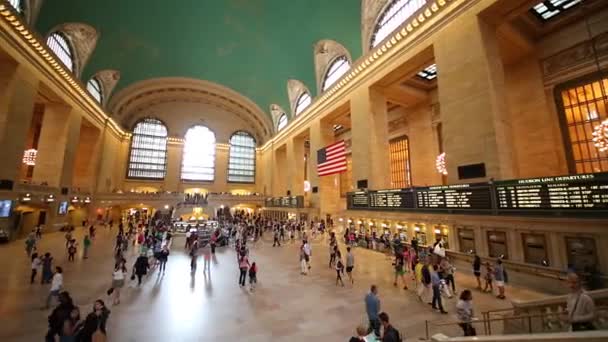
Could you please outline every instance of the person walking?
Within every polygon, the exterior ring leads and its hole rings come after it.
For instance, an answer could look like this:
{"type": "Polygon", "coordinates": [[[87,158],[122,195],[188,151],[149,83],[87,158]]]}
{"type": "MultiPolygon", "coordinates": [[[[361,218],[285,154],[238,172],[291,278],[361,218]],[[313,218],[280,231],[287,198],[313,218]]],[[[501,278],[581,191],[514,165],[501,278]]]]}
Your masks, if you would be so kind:
{"type": "Polygon", "coordinates": [[[64,320],[63,324],[59,338],[59,342],[77,342],[77,337],[84,324],[80,317],[80,311],[78,307],[74,307],[70,313],[67,319],[64,320]]]}
{"type": "Polygon", "coordinates": [[[133,273],[136,277],[137,275],[138,283],[138,287],[141,286],[142,277],[147,274],[148,271],[150,266],[149,265],[147,256],[145,254],[141,254],[136,260],[133,267],[133,273]]]}
{"type": "Polygon", "coordinates": [[[210,246],[208,249],[206,246],[203,250],[204,265],[203,270],[204,273],[209,272],[210,272],[211,257],[211,253],[210,246]]]}
{"type": "Polygon", "coordinates": [[[473,268],[473,272],[477,282],[477,289],[480,290],[482,289],[481,284],[481,278],[480,280],[481,274],[481,260],[480,258],[476,253],[472,264],[473,268]]]}
{"type": "Polygon", "coordinates": [[[440,266],[440,271],[443,273],[445,282],[447,286],[451,285],[452,293],[456,293],[454,277],[454,273],[455,269],[453,265],[449,262],[449,259],[450,258],[446,257],[441,259],[440,266]]]}
{"type": "Polygon", "coordinates": [[[593,299],[583,290],[579,276],[574,273],[569,273],[567,276],[567,280],[570,291],[567,300],[567,318],[571,328],[570,330],[575,332],[578,331],[583,331],[594,330],[596,329],[593,323],[595,316],[595,305],[593,299]]]}
{"type": "Polygon", "coordinates": [[[112,275],[112,279],[113,301],[113,305],[117,305],[120,304],[120,293],[122,288],[124,287],[125,279],[127,273],[127,269],[125,266],[124,262],[120,261],[116,266],[112,275]]]}
{"type": "Polygon", "coordinates": [[[76,308],[71,297],[68,292],[64,291],[58,294],[59,305],[51,312],[48,318],[48,330],[44,340],[47,342],[56,342],[56,336],[61,334],[64,323],[70,316],[71,312],[76,308]]]}
{"type": "Polygon", "coordinates": [[[341,254],[339,250],[336,251],[336,257],[335,255],[336,261],[335,260],[336,267],[335,265],[337,275],[336,278],[336,286],[337,286],[339,282],[343,288],[344,287],[344,283],[342,278],[342,274],[344,271],[344,265],[341,258],[341,254]]]}
{"type": "Polygon", "coordinates": [[[168,260],[168,257],[170,253],[167,245],[164,245],[158,255],[160,264],[159,273],[161,272],[164,273],[166,269],[166,265],[168,260]]]}
{"type": "Polygon", "coordinates": [[[355,259],[350,247],[351,246],[347,247],[346,264],[346,272],[352,285],[353,283],[354,285],[354,280],[352,274],[355,264],[355,259]]]}
{"type": "Polygon", "coordinates": [[[306,239],[305,241],[304,239],[304,246],[305,258],[308,270],[312,269],[311,268],[310,260],[312,255],[312,248],[306,239]]]}
{"type": "Polygon", "coordinates": [[[36,249],[36,239],[34,233],[30,233],[28,237],[25,241],[25,249],[28,256],[29,258],[32,254],[36,249]]]}
{"type": "Polygon", "coordinates": [[[88,252],[91,245],[91,240],[88,234],[85,234],[84,238],[83,239],[83,259],[88,259],[88,252]]]}
{"type": "Polygon", "coordinates": [[[431,273],[427,262],[422,263],[420,260],[416,266],[416,277],[420,279],[420,286],[417,291],[418,297],[420,301],[424,301],[424,298],[428,298],[427,294],[428,290],[432,286],[432,282],[431,273]]]}
{"type": "Polygon", "coordinates": [[[31,269],[30,284],[33,284],[39,268],[41,267],[42,263],[37,253],[34,252],[31,256],[31,269]]]}
{"type": "Polygon", "coordinates": [[[49,252],[46,252],[44,256],[41,261],[42,261],[42,269],[41,284],[50,283],[53,276],[52,266],[53,258],[49,252]]]}
{"type": "Polygon", "coordinates": [[[239,286],[243,287],[245,285],[247,274],[248,269],[250,265],[249,261],[246,255],[240,257],[239,264],[240,275],[239,278],[239,286]]]}
{"type": "Polygon", "coordinates": [[[497,259],[496,264],[494,270],[494,277],[499,293],[496,297],[500,299],[505,299],[505,292],[506,274],[501,258],[497,259]]]}
{"type": "Polygon", "coordinates": [[[80,335],[80,341],[85,342],[105,342],[107,339],[106,325],[110,312],[106,307],[103,301],[99,299],[95,301],[92,312],[88,314],[85,320],[83,328],[80,335]]]}
{"type": "Polygon", "coordinates": [[[74,262],[75,256],[77,252],[76,241],[75,239],[71,239],[68,244],[67,250],[68,252],[68,261],[74,262]]]}
{"type": "Polygon", "coordinates": [[[398,285],[398,280],[400,277],[404,285],[403,289],[406,290],[408,289],[405,278],[405,264],[403,256],[398,256],[395,258],[394,265],[395,270],[394,275],[394,286],[397,287],[398,285]]]}
{"type": "Polygon", "coordinates": [[[493,285],[492,283],[494,275],[494,271],[492,267],[489,262],[485,262],[485,276],[484,274],[485,285],[483,291],[484,292],[493,292],[493,285]]]}
{"type": "Polygon", "coordinates": [[[301,270],[301,274],[304,275],[308,274],[307,273],[307,261],[306,263],[307,256],[304,250],[304,243],[303,243],[300,248],[299,251],[299,258],[301,270]]]}
{"type": "Polygon", "coordinates": [[[278,245],[279,247],[281,246],[279,238],[279,229],[275,227],[273,240],[273,244],[272,246],[274,247],[278,245]]]}
{"type": "Polygon", "coordinates": [[[251,266],[249,269],[249,277],[250,291],[253,292],[257,283],[257,278],[258,268],[255,261],[251,265],[251,266]]]}
{"type": "Polygon", "coordinates": [[[459,321],[459,325],[463,330],[465,336],[476,336],[476,329],[472,325],[472,321],[474,313],[473,311],[472,294],[470,290],[466,289],[461,294],[458,302],[456,306],[457,313],[457,317],[459,321]]]}
{"type": "Polygon", "coordinates": [[[46,304],[45,308],[47,309],[50,308],[52,299],[54,298],[58,298],[59,294],[59,293],[63,287],[63,274],[62,276],[63,271],[61,267],[57,266],[55,269],[55,273],[52,277],[51,287],[48,295],[46,300],[46,304]]]}
{"type": "Polygon", "coordinates": [[[331,268],[335,265],[336,259],[337,245],[336,241],[332,238],[329,244],[329,254],[330,258],[329,259],[329,263],[328,267],[331,268]]]}
{"type": "Polygon", "coordinates": [[[433,309],[438,310],[443,314],[447,314],[442,305],[441,294],[440,290],[441,280],[438,273],[438,267],[435,263],[433,266],[433,272],[431,272],[431,277],[432,291],[433,295],[431,304],[433,309]]]}
{"type": "Polygon", "coordinates": [[[380,338],[380,322],[379,318],[380,306],[380,301],[378,297],[378,289],[376,285],[371,285],[370,292],[366,295],[364,300],[369,323],[368,333],[373,331],[376,336],[380,338]]]}

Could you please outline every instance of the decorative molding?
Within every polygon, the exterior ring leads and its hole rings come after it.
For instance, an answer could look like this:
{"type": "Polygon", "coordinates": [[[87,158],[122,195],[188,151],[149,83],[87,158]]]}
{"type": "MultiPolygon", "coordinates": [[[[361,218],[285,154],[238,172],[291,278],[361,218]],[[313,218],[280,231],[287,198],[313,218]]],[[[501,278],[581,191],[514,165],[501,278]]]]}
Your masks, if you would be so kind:
{"type": "Polygon", "coordinates": [[[64,33],[69,40],[74,53],[74,69],[73,73],[78,77],[81,77],[82,71],[85,67],[96,46],[98,38],[98,31],[93,27],[84,23],[65,23],[57,26],[48,33],[46,39],[52,33],[58,31],[64,33]]]}
{"type": "Polygon", "coordinates": [[[373,33],[380,14],[384,12],[384,9],[392,2],[389,0],[361,0],[361,30],[362,46],[363,54],[369,52],[371,44],[371,37],[373,33]]]}
{"type": "Polygon", "coordinates": [[[288,79],[287,86],[288,96],[291,108],[291,116],[294,117],[296,116],[295,109],[296,111],[296,105],[300,95],[306,92],[312,97],[313,95],[309,90],[304,83],[298,80],[294,79],[288,79]]]}
{"type": "Polygon", "coordinates": [[[542,71],[545,82],[550,84],[559,82],[566,77],[571,78],[573,73],[588,73],[587,69],[596,67],[596,62],[594,54],[594,47],[601,65],[608,65],[608,32],[604,32],[594,37],[590,40],[585,41],[563,50],[553,55],[542,60],[541,63],[542,71]]]}
{"type": "Polygon", "coordinates": [[[106,69],[107,70],[102,70],[96,73],[93,77],[97,79],[101,83],[103,97],[102,100],[102,107],[105,107],[108,102],[113,90],[120,79],[121,74],[118,70],[114,70],[106,69]]]}
{"type": "Polygon", "coordinates": [[[352,66],[352,59],[348,50],[337,41],[325,39],[327,40],[322,40],[316,43],[314,49],[314,54],[315,70],[317,85],[317,94],[322,94],[322,85],[323,81],[331,62],[336,58],[340,56],[346,56],[346,57],[352,66]]]}
{"type": "Polygon", "coordinates": [[[388,127],[389,133],[393,133],[399,130],[408,126],[408,121],[406,117],[405,116],[401,116],[401,117],[391,121],[388,123],[388,127]]]}
{"type": "Polygon", "coordinates": [[[124,125],[128,126],[135,119],[141,116],[149,115],[148,109],[162,103],[199,103],[214,106],[233,114],[252,126],[252,133],[258,143],[262,143],[269,139],[273,133],[272,123],[266,114],[253,102],[239,93],[228,88],[212,82],[187,78],[157,78],[136,83],[118,92],[109,102],[108,107],[116,119],[120,119],[124,125]]]}

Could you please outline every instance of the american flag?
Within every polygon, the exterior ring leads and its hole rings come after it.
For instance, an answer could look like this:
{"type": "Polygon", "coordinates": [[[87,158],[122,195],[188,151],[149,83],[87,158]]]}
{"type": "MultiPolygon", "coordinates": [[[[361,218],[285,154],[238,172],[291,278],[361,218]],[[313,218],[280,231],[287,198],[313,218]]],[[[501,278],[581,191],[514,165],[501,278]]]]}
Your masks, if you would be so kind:
{"type": "Polygon", "coordinates": [[[344,139],[339,141],[317,151],[317,171],[319,176],[325,176],[343,172],[347,170],[346,153],[346,148],[344,139]]]}

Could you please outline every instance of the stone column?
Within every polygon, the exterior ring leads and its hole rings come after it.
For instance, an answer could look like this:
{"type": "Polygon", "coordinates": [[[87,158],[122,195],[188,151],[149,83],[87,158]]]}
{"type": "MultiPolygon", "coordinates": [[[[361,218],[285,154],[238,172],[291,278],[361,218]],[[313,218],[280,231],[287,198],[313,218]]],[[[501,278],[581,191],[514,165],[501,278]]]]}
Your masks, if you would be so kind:
{"type": "Polygon", "coordinates": [[[0,179],[18,182],[23,155],[26,145],[26,141],[31,122],[38,89],[38,80],[23,67],[11,61],[0,60],[0,166],[0,179]]]}
{"type": "Polygon", "coordinates": [[[363,88],[355,91],[350,100],[351,128],[351,138],[353,189],[357,189],[357,181],[368,179],[368,189],[384,189],[390,187],[390,168],[388,134],[387,104],[385,95],[373,88],[363,88]]]}
{"type": "Polygon", "coordinates": [[[82,125],[80,132],[80,135],[74,164],[73,187],[78,187],[82,191],[92,193],[94,190],[94,185],[98,172],[98,162],[100,158],[103,137],[102,133],[103,132],[96,127],[86,125],[82,125]]]}
{"type": "Polygon", "coordinates": [[[178,191],[180,190],[179,186],[181,181],[181,166],[183,151],[183,144],[179,143],[173,143],[167,142],[167,159],[166,174],[164,182],[166,191],[178,191]]]}
{"type": "Polygon", "coordinates": [[[310,144],[309,179],[313,188],[318,187],[318,193],[312,193],[311,200],[312,206],[319,208],[320,218],[324,218],[326,214],[333,214],[338,211],[340,198],[339,179],[339,174],[319,177],[316,170],[317,160],[317,151],[322,148],[334,142],[332,126],[330,124],[316,120],[310,125],[310,144]]]}
{"type": "Polygon", "coordinates": [[[474,14],[457,17],[454,22],[439,33],[434,45],[434,50],[438,73],[438,95],[441,108],[443,144],[447,162],[448,174],[448,183],[471,182],[471,180],[458,180],[457,166],[481,163],[485,163],[486,177],[476,179],[477,181],[491,178],[500,179],[515,178],[515,172],[510,123],[505,98],[503,63],[499,51],[495,29],[482,21],[474,14]]]}
{"type": "Polygon", "coordinates": [[[274,158],[273,164],[272,183],[273,183],[272,190],[272,196],[286,196],[287,184],[287,164],[286,147],[287,146],[283,145],[273,150],[274,158]]]}
{"type": "Polygon", "coordinates": [[[33,175],[33,181],[37,183],[47,182],[49,186],[62,187],[71,187],[73,176],[75,156],[77,149],[82,117],[79,112],[74,110],[68,106],[60,104],[46,104],[42,124],[38,147],[38,152],[36,164],[33,175]]]}
{"type": "Polygon", "coordinates": [[[291,191],[292,196],[304,195],[304,139],[299,137],[295,137],[293,138],[289,138],[287,142],[287,182],[287,189],[291,191]]]}

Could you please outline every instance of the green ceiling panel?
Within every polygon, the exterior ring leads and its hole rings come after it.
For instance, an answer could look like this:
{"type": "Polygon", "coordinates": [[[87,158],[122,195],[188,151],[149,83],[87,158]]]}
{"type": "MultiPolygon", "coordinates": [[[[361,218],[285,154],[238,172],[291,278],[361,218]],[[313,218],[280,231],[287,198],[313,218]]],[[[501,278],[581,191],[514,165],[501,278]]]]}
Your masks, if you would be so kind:
{"type": "Polygon", "coordinates": [[[66,22],[82,22],[94,26],[100,34],[98,44],[83,74],[83,81],[101,69],[118,69],[122,74],[116,91],[142,80],[159,77],[188,77],[212,81],[234,89],[253,100],[267,113],[270,103],[280,104],[286,111],[290,108],[285,84],[289,78],[299,79],[315,92],[313,45],[321,39],[332,39],[344,45],[355,59],[361,55],[360,30],[360,0],[176,0],[172,1],[152,0],[73,0],[47,1],[43,5],[38,22],[38,30],[44,35],[56,25],[66,22]]]}

